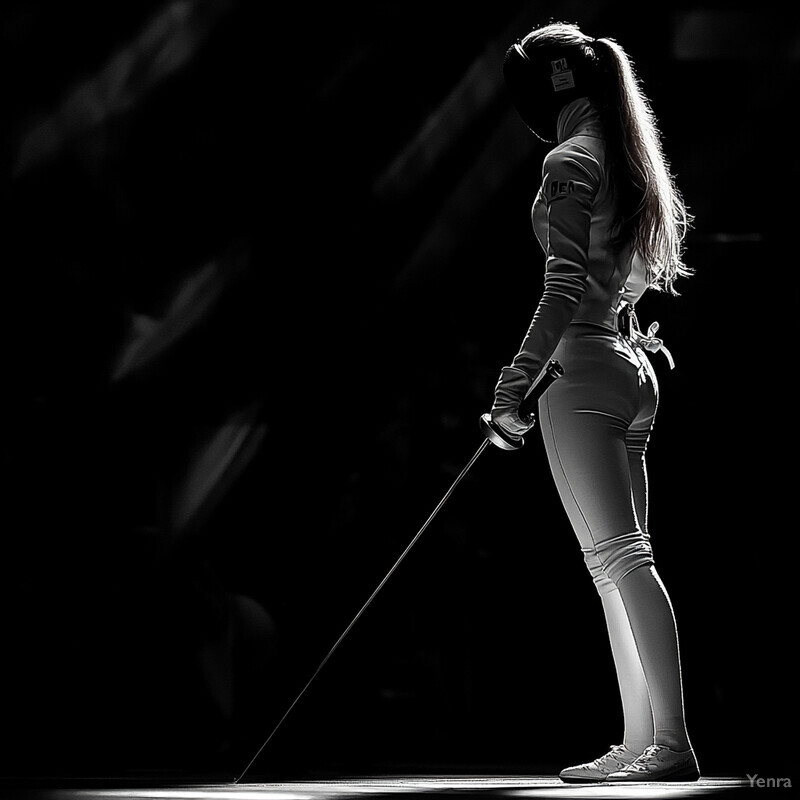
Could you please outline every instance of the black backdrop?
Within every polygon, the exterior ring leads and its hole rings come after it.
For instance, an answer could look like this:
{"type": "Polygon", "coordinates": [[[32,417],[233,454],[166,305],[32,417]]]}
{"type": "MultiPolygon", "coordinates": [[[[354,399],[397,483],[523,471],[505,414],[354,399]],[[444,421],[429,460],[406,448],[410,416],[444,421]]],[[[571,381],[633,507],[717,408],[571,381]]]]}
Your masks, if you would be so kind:
{"type": "MultiPolygon", "coordinates": [[[[135,3],[5,4],[3,43],[7,80],[5,127],[3,479],[4,775],[93,774],[182,770],[238,775],[479,445],[478,415],[487,409],[499,367],[517,350],[541,288],[542,265],[528,217],[544,150],[517,122],[503,92],[499,69],[506,44],[551,16],[578,22],[591,34],[616,37],[635,59],[665,136],[665,147],[696,220],[687,254],[696,275],[681,286],[682,298],[648,297],[640,304],[645,324],[657,318],[678,369],[656,359],[663,400],[650,450],[651,524],[657,561],[679,618],[690,734],[707,773],[788,776],[794,693],[794,603],[791,567],[794,432],[790,324],[796,300],[795,251],[785,209],[796,166],[786,152],[786,98],[796,96],[797,28],[791,20],[723,4],[650,4],[647,14],[626,3],[344,4],[164,1],[135,3]]],[[[598,753],[620,738],[621,719],[600,607],[550,482],[537,432],[518,454],[489,449],[377,598],[252,767],[251,776],[339,771],[520,769],[543,773],[598,753]]]]}

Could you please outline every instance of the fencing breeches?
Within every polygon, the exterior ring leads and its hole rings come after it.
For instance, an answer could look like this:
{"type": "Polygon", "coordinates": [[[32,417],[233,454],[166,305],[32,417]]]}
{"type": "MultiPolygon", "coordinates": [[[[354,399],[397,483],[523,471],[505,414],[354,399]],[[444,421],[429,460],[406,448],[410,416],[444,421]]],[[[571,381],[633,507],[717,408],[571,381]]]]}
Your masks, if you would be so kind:
{"type": "Polygon", "coordinates": [[[625,726],[624,745],[637,752],[654,743],[685,749],[688,745],[684,717],[680,658],[675,620],[670,600],[656,571],[647,526],[647,479],[645,452],[658,405],[658,388],[655,374],[646,356],[621,335],[603,326],[587,323],[572,323],[553,355],[564,366],[565,376],[553,384],[540,401],[538,417],[552,473],[564,507],[581,546],[584,558],[602,601],[621,697],[625,726]]]}

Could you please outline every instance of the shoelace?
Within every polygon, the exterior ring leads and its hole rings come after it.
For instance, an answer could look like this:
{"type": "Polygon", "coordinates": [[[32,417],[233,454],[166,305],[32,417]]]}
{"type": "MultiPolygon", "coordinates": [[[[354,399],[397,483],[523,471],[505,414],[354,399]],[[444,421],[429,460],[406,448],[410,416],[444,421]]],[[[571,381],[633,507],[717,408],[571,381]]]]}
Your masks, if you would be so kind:
{"type": "Polygon", "coordinates": [[[617,754],[625,750],[624,745],[613,745],[608,753],[595,759],[591,764],[597,768],[605,767],[605,763],[608,759],[612,759],[622,766],[626,766],[628,762],[623,761],[617,754]]]}
{"type": "Polygon", "coordinates": [[[660,746],[656,745],[649,745],[643,752],[633,763],[626,767],[627,771],[636,772],[647,773],[657,766],[658,756],[661,750],[660,746]]]}

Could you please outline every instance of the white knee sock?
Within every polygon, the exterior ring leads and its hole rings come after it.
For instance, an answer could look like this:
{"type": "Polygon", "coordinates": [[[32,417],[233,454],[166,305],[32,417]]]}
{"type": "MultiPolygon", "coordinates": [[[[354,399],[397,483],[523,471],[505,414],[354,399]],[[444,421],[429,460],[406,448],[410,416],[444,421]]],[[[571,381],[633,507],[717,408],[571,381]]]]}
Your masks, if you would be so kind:
{"type": "Polygon", "coordinates": [[[654,725],[653,742],[681,751],[690,747],[685,721],[680,657],[676,624],[670,600],[654,566],[635,568],[619,581],[618,589],[630,626],[630,630],[643,673],[649,695],[654,725]]]}
{"type": "Polygon", "coordinates": [[[623,743],[629,750],[641,754],[645,748],[654,743],[654,722],[647,685],[636,645],[622,599],[618,590],[614,587],[604,592],[601,596],[621,698],[624,723],[624,736],[623,743]]]}

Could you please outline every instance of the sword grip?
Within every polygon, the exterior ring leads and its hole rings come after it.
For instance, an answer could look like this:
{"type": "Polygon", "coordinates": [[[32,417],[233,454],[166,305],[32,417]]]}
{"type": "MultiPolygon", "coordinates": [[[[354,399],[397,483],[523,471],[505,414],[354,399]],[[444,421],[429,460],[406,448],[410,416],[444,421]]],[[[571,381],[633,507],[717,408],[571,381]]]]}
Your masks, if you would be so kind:
{"type": "Polygon", "coordinates": [[[552,383],[557,379],[563,376],[564,370],[561,364],[556,360],[551,360],[521,402],[519,409],[519,415],[523,418],[531,414],[536,412],[539,400],[552,383]]]}
{"type": "MultiPolygon", "coordinates": [[[[522,400],[519,407],[519,416],[523,419],[535,412],[539,400],[553,382],[564,374],[563,368],[557,360],[551,360],[522,400]]],[[[505,431],[493,422],[489,413],[481,415],[480,426],[484,436],[497,446],[505,450],[515,450],[521,448],[524,444],[524,437],[511,434],[505,431]]]]}

